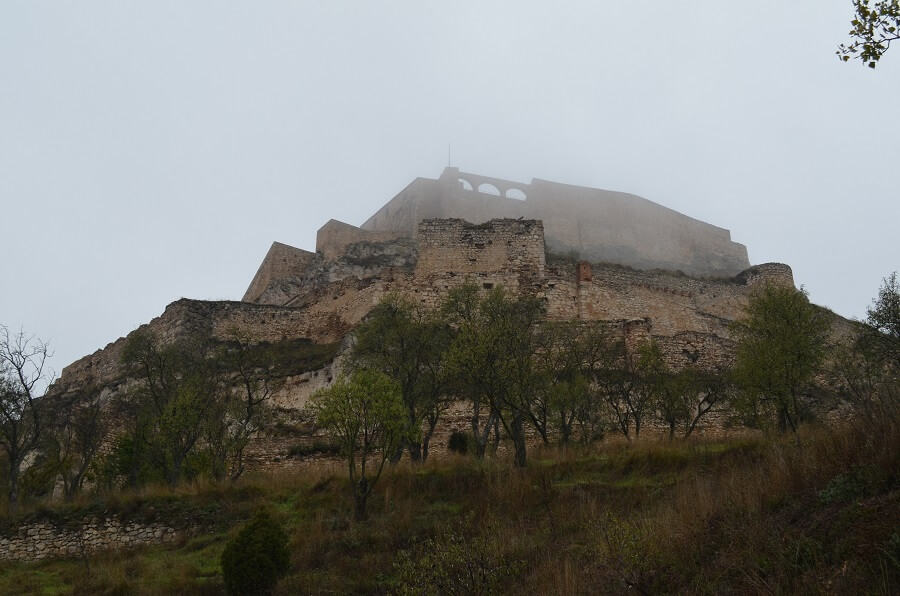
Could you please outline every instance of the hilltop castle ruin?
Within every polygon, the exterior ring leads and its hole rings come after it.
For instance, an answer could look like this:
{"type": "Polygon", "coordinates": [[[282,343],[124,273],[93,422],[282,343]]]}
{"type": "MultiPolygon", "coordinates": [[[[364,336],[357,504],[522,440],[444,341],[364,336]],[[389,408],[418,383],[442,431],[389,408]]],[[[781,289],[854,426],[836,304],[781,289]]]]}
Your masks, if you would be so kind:
{"type": "MultiPolygon", "coordinates": [[[[729,232],[632,195],[533,180],[527,185],[467,174],[448,167],[437,181],[418,178],[359,227],[331,220],[317,232],[316,253],[274,242],[240,302],[179,299],[143,328],[166,340],[197,333],[225,342],[237,331],[249,343],[299,341],[320,346],[336,346],[388,293],[402,294],[427,307],[436,307],[453,287],[471,282],[486,291],[495,287],[543,299],[549,320],[607,321],[634,339],[654,337],[672,366],[721,367],[734,355],[728,324],[740,316],[754,288],[765,283],[794,284],[791,268],[778,262],[750,267],[745,246],[731,242],[729,232]],[[490,184],[501,196],[485,193],[490,184]]],[[[89,380],[116,392],[127,383],[119,360],[126,338],[122,338],[66,367],[53,391],[64,393],[89,380]]],[[[340,368],[339,359],[296,374],[272,397],[275,404],[289,410],[302,408],[313,391],[331,383],[340,368]]],[[[272,449],[260,449],[261,458],[272,449]]]]}

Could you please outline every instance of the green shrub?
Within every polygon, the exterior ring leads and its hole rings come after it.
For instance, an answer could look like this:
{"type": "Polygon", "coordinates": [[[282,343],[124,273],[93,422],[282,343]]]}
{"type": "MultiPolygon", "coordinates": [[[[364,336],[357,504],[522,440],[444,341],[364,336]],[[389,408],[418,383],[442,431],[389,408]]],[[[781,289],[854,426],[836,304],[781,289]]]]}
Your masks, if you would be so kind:
{"type": "Polygon", "coordinates": [[[452,452],[458,453],[463,455],[474,452],[474,438],[470,433],[454,430],[451,434],[448,441],[448,449],[452,452]]]}
{"type": "Polygon", "coordinates": [[[831,479],[825,488],[818,492],[818,497],[821,503],[828,504],[846,502],[865,495],[868,491],[868,484],[861,470],[858,469],[851,472],[840,474],[831,479]]]}
{"type": "Polygon", "coordinates": [[[221,563],[225,585],[229,594],[244,595],[270,594],[279,579],[288,571],[290,557],[287,535],[282,527],[266,510],[260,510],[248,523],[226,546],[222,554],[221,563]]]}

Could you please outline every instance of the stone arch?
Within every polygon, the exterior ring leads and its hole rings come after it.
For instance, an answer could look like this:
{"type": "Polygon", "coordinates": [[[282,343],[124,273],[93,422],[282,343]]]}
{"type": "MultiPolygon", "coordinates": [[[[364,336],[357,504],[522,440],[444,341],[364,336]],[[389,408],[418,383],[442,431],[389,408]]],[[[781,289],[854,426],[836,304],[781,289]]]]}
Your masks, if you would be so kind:
{"type": "Polygon", "coordinates": [[[473,191],[474,189],[473,185],[467,180],[462,178],[458,179],[462,186],[463,190],[473,191]]]}
{"type": "Polygon", "coordinates": [[[511,188],[505,192],[505,197],[516,200],[526,200],[527,196],[525,192],[518,188],[511,188]]]}
{"type": "Polygon", "coordinates": [[[501,191],[493,184],[488,182],[484,182],[478,186],[478,192],[480,193],[493,195],[498,196],[502,196],[501,191]]]}

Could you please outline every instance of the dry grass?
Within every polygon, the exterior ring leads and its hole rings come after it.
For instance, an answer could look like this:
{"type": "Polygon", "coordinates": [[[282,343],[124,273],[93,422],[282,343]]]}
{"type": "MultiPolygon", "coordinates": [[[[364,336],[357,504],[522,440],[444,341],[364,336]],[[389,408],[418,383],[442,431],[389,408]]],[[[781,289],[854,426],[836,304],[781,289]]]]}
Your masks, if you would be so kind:
{"type": "MultiPolygon", "coordinates": [[[[890,592],[898,582],[900,540],[898,482],[900,435],[894,427],[807,428],[797,437],[736,436],[725,440],[697,440],[687,443],[644,441],[634,446],[616,440],[588,449],[536,449],[526,470],[515,469],[504,457],[479,462],[453,455],[418,466],[404,463],[384,473],[370,505],[370,520],[353,522],[343,467],[335,466],[291,474],[249,475],[235,486],[201,482],[171,490],[163,486],[105,496],[102,506],[117,510],[174,502],[219,511],[210,532],[179,545],[95,557],[87,561],[60,561],[31,565],[0,564],[0,593],[21,585],[33,591],[96,593],[141,593],[222,592],[218,558],[226,540],[259,505],[271,507],[292,536],[292,570],[279,586],[279,593],[380,593],[403,590],[410,569],[453,575],[463,568],[492,569],[500,591],[520,593],[675,592],[890,592]],[[466,551],[454,547],[460,543],[481,545],[466,551]]],[[[87,499],[77,506],[87,509],[98,504],[87,499]]]]}

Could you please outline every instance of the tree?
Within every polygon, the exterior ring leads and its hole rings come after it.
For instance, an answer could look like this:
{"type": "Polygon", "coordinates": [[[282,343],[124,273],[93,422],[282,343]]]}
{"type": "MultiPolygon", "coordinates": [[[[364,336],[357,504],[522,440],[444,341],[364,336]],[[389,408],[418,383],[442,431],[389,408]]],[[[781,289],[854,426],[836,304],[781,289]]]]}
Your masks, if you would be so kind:
{"type": "Polygon", "coordinates": [[[629,440],[638,439],[647,417],[651,412],[653,404],[653,393],[645,381],[644,367],[647,363],[642,361],[639,352],[630,351],[624,336],[618,337],[610,336],[598,354],[598,364],[594,371],[594,384],[599,392],[599,398],[606,406],[616,428],[629,440]]]}
{"type": "Polygon", "coordinates": [[[514,461],[516,466],[524,468],[526,461],[525,423],[536,391],[539,377],[535,360],[538,324],[543,316],[543,305],[538,299],[530,297],[510,296],[500,287],[492,289],[482,300],[471,289],[463,287],[456,296],[453,292],[448,300],[451,310],[461,313],[461,307],[469,313],[456,319],[457,331],[447,357],[450,373],[456,381],[456,386],[467,391],[473,403],[472,431],[477,440],[479,456],[483,456],[488,434],[494,422],[499,421],[514,446],[514,461]],[[490,409],[488,424],[480,429],[480,409],[485,403],[490,409]],[[459,298],[463,299],[457,307],[452,306],[459,298]]]}
{"type": "Polygon", "coordinates": [[[490,432],[496,428],[499,414],[482,390],[481,378],[477,371],[470,368],[469,363],[477,360],[474,350],[479,347],[479,311],[480,301],[477,287],[470,283],[466,283],[449,291],[441,307],[441,314],[452,324],[454,331],[447,359],[447,376],[450,387],[457,395],[468,397],[472,405],[470,423],[475,444],[475,456],[480,459],[484,457],[490,432]]]}
{"type": "Polygon", "coordinates": [[[204,433],[204,422],[221,397],[222,385],[222,372],[220,360],[210,355],[211,347],[207,338],[187,337],[163,346],[151,332],[138,331],[129,336],[123,352],[123,362],[138,382],[127,398],[134,423],[132,453],[148,459],[135,459],[133,466],[148,464],[160,470],[169,486],[175,486],[182,477],[184,463],[204,433]]]}
{"type": "Polygon", "coordinates": [[[101,389],[89,380],[74,394],[57,398],[53,405],[56,412],[45,442],[45,447],[50,463],[55,469],[62,481],[64,499],[70,500],[80,491],[100,449],[110,430],[108,412],[101,401],[101,389]]]}
{"type": "Polygon", "coordinates": [[[685,430],[684,439],[688,438],[698,428],[699,424],[706,415],[716,410],[716,406],[725,403],[726,407],[732,391],[732,384],[728,374],[720,370],[710,370],[688,369],[692,379],[692,385],[697,394],[698,399],[694,400],[691,416],[685,430]]]}
{"type": "Polygon", "coordinates": [[[51,354],[47,344],[34,336],[26,335],[23,330],[11,335],[7,327],[0,325],[0,446],[6,454],[8,470],[8,500],[10,512],[16,512],[19,498],[19,478],[24,460],[38,446],[44,432],[46,421],[46,410],[37,393],[40,385],[48,380],[45,368],[47,359],[51,354]]]}
{"type": "Polygon", "coordinates": [[[273,390],[281,384],[280,380],[271,378],[276,360],[270,346],[252,344],[250,338],[236,330],[230,330],[230,340],[211,356],[218,359],[224,381],[228,386],[211,403],[204,420],[204,431],[205,447],[211,457],[212,475],[217,481],[226,478],[235,481],[244,473],[244,452],[252,437],[259,432],[268,413],[267,403],[273,390]]]}
{"type": "Polygon", "coordinates": [[[579,321],[545,322],[541,327],[540,335],[539,368],[543,382],[538,385],[539,390],[532,403],[529,417],[547,445],[549,429],[555,429],[559,435],[559,443],[564,446],[570,442],[576,423],[582,426],[584,440],[591,440],[597,432],[596,423],[599,402],[592,387],[604,350],[608,349],[611,339],[607,330],[600,325],[579,321]]]}
{"type": "Polygon", "coordinates": [[[884,279],[877,297],[867,311],[867,320],[858,324],[858,332],[851,342],[841,346],[832,360],[832,372],[835,385],[842,390],[843,396],[867,424],[889,421],[896,422],[900,406],[900,285],[897,280],[897,273],[884,279]]]}
{"type": "Polygon", "coordinates": [[[864,335],[862,339],[869,344],[868,348],[874,350],[885,360],[900,370],[900,283],[897,278],[897,273],[893,272],[889,277],[884,279],[877,298],[873,300],[873,304],[867,309],[867,323],[872,332],[864,335]]]}
{"type": "Polygon", "coordinates": [[[674,371],[665,362],[661,349],[655,341],[651,341],[648,345],[642,346],[640,354],[640,364],[643,374],[643,385],[652,397],[658,418],[668,427],[670,441],[674,440],[677,427],[688,422],[692,416],[692,403],[695,392],[693,375],[688,370],[674,371]]]}
{"type": "Polygon", "coordinates": [[[365,519],[367,501],[380,477],[385,463],[395,451],[409,436],[407,413],[398,383],[380,372],[362,369],[356,371],[348,378],[339,378],[328,388],[316,392],[311,399],[310,404],[318,424],[329,432],[339,445],[348,465],[350,485],[354,503],[354,513],[357,520],[365,519]]]}
{"type": "Polygon", "coordinates": [[[826,355],[826,347],[831,325],[827,314],[821,309],[811,304],[805,290],[783,285],[767,285],[750,298],[743,319],[733,323],[732,329],[737,340],[734,376],[741,391],[735,406],[743,417],[752,424],[766,426],[776,419],[780,429],[796,431],[799,423],[808,411],[804,397],[809,391],[814,377],[820,370],[826,355]]]}
{"type": "Polygon", "coordinates": [[[875,69],[877,63],[888,50],[892,42],[900,38],[900,0],[883,0],[875,2],[873,7],[870,0],[854,0],[855,16],[852,22],[852,28],[849,33],[853,41],[848,45],[841,44],[836,54],[845,62],[853,58],[858,58],[869,67],[875,69]]]}
{"type": "Polygon", "coordinates": [[[356,331],[352,358],[356,366],[381,371],[399,383],[413,438],[408,445],[411,459],[417,462],[427,458],[429,441],[442,413],[447,407],[446,393],[443,381],[443,362],[450,336],[447,325],[411,301],[397,295],[388,295],[375,307],[366,320],[356,331]],[[419,439],[423,420],[427,421],[428,427],[424,435],[419,439]]]}

